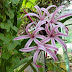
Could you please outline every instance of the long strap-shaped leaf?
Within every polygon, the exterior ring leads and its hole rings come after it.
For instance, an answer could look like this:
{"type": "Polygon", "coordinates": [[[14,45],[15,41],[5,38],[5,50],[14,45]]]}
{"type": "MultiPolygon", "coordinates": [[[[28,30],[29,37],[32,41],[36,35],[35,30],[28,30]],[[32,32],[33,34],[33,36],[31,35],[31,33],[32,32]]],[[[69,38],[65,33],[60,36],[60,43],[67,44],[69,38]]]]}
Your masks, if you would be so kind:
{"type": "Polygon", "coordinates": [[[25,68],[33,62],[33,58],[31,58],[31,60],[24,65],[18,72],[22,72],[25,68]]]}
{"type": "Polygon", "coordinates": [[[33,65],[31,63],[30,65],[31,67],[34,72],[38,72],[37,71],[33,65]]]}
{"type": "MultiPolygon", "coordinates": [[[[65,60],[67,72],[70,72],[69,62],[67,52],[66,50],[66,53],[64,47],[63,50],[65,60]]],[[[61,30],[64,32],[62,29],[61,30]]],[[[66,37],[61,37],[64,38],[66,37]]]]}

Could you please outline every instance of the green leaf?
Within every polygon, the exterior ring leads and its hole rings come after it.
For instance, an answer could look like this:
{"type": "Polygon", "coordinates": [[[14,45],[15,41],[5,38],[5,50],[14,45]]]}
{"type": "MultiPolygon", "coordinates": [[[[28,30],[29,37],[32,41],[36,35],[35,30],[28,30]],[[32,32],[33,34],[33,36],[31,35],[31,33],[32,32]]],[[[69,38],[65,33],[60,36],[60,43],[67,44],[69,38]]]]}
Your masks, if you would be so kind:
{"type": "Polygon", "coordinates": [[[26,67],[32,63],[33,59],[32,57],[31,60],[24,65],[18,72],[22,72],[26,67]]]}
{"type": "Polygon", "coordinates": [[[15,48],[13,52],[15,54],[17,54],[18,52],[15,48]]]}
{"type": "Polygon", "coordinates": [[[14,4],[18,4],[20,0],[12,0],[10,1],[14,4]]]}
{"type": "Polygon", "coordinates": [[[30,65],[31,67],[34,72],[38,72],[37,71],[33,65],[31,63],[30,65]]]}
{"type": "Polygon", "coordinates": [[[4,40],[4,34],[0,33],[0,39],[3,40],[4,40]]]}
{"type": "Polygon", "coordinates": [[[35,5],[31,2],[29,1],[26,3],[26,7],[33,8],[35,5]]]}
{"type": "Polygon", "coordinates": [[[8,44],[10,41],[11,40],[7,37],[4,37],[4,41],[3,44],[8,44]]]}
{"type": "Polygon", "coordinates": [[[10,56],[11,56],[9,52],[3,52],[2,54],[2,58],[8,60],[10,56]]]}
{"type": "Polygon", "coordinates": [[[19,29],[15,26],[14,26],[10,28],[14,29],[13,30],[17,32],[18,30],[19,29]]]}
{"type": "Polygon", "coordinates": [[[29,0],[33,3],[36,3],[34,2],[38,0],[29,0]]]}

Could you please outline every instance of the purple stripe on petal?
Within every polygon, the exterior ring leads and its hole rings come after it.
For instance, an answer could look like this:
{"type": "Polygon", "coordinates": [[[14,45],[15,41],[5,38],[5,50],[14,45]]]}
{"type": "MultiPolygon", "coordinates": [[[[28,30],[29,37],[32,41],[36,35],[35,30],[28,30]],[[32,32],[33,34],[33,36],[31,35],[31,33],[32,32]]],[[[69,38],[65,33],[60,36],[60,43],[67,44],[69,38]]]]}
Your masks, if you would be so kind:
{"type": "Polygon", "coordinates": [[[50,41],[50,37],[48,37],[42,40],[41,39],[41,43],[46,43],[50,41]]]}
{"type": "Polygon", "coordinates": [[[38,40],[35,38],[34,37],[34,42],[39,45],[42,45],[42,43],[38,40]]]}
{"type": "Polygon", "coordinates": [[[33,40],[32,38],[30,39],[29,39],[25,45],[25,48],[29,47],[33,40]]]}
{"type": "Polygon", "coordinates": [[[26,30],[27,34],[31,35],[28,30],[30,26],[34,23],[35,25],[35,22],[31,22],[31,23],[27,25],[26,30]]]}
{"type": "Polygon", "coordinates": [[[56,22],[56,24],[57,24],[63,28],[68,35],[68,31],[66,27],[60,22],[56,22]]]}
{"type": "Polygon", "coordinates": [[[50,30],[49,32],[48,23],[45,27],[45,29],[48,35],[50,35],[50,30]]]}
{"type": "Polygon", "coordinates": [[[35,5],[37,6],[34,6],[37,10],[39,14],[40,18],[41,19],[42,19],[42,15],[41,10],[39,7],[40,6],[35,5]]]}
{"type": "Polygon", "coordinates": [[[48,11],[44,8],[41,8],[42,12],[43,10],[50,18],[50,15],[48,11]]]}
{"type": "Polygon", "coordinates": [[[58,51],[58,48],[55,46],[47,44],[45,44],[45,47],[48,49],[58,51]]]}
{"type": "Polygon", "coordinates": [[[64,15],[63,15],[55,19],[55,21],[60,20],[58,19],[69,17],[67,16],[72,16],[72,13],[64,15]]]}
{"type": "Polygon", "coordinates": [[[46,23],[46,21],[42,21],[40,20],[36,26],[36,28],[38,28],[42,25],[46,23]]]}
{"type": "Polygon", "coordinates": [[[40,50],[38,48],[34,54],[33,59],[33,61],[36,65],[36,60],[38,56],[38,54],[40,50]]]}
{"type": "MultiPolygon", "coordinates": [[[[56,46],[54,38],[51,38],[51,41],[52,45],[56,46]]],[[[54,53],[57,54],[57,52],[58,51],[54,50],[54,53]]]]}
{"type": "Polygon", "coordinates": [[[29,52],[37,49],[37,47],[35,45],[34,47],[30,47],[19,49],[19,51],[25,52],[29,52]]]}
{"type": "Polygon", "coordinates": [[[58,7],[55,5],[50,5],[52,6],[48,6],[46,9],[48,10],[53,7],[57,7],[56,8],[58,7]]]}
{"type": "Polygon", "coordinates": [[[55,61],[57,61],[58,60],[56,56],[51,50],[47,49],[47,51],[49,54],[54,60],[55,61]]]}
{"type": "Polygon", "coordinates": [[[37,28],[33,33],[34,34],[35,34],[40,31],[45,29],[42,27],[37,28]]]}
{"type": "Polygon", "coordinates": [[[35,16],[40,19],[40,18],[37,14],[33,13],[29,13],[27,14],[23,17],[30,16],[35,16]]]}
{"type": "Polygon", "coordinates": [[[43,35],[35,35],[36,38],[44,39],[47,38],[43,35]]]}
{"type": "Polygon", "coordinates": [[[38,49],[45,51],[46,51],[46,48],[42,45],[38,45],[38,49]]]}
{"type": "Polygon", "coordinates": [[[55,40],[59,42],[65,49],[67,52],[67,47],[65,43],[59,38],[57,37],[55,37],[55,40]]]}
{"type": "Polygon", "coordinates": [[[60,9],[64,7],[64,5],[60,6],[55,10],[55,11],[52,16],[52,20],[53,20],[55,15],[56,15],[59,10],[60,9]]]}
{"type": "Polygon", "coordinates": [[[59,32],[54,35],[58,36],[62,36],[69,37],[69,36],[63,33],[59,32]]]}
{"type": "Polygon", "coordinates": [[[14,40],[26,39],[31,37],[28,35],[21,35],[23,36],[15,37],[14,40]]]}
{"type": "Polygon", "coordinates": [[[54,38],[51,38],[51,41],[52,45],[56,46],[54,38]]]}

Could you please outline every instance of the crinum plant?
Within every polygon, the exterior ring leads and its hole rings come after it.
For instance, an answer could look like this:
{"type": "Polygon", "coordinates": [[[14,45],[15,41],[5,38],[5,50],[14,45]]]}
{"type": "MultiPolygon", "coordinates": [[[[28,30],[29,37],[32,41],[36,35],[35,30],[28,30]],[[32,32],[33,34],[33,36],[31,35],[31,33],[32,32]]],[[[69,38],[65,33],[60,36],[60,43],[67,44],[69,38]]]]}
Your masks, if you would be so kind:
{"type": "Polygon", "coordinates": [[[26,26],[26,31],[27,35],[24,35],[14,38],[14,40],[17,40],[30,38],[25,45],[24,48],[20,49],[20,51],[25,52],[27,52],[35,50],[34,56],[33,57],[33,61],[37,67],[41,67],[41,66],[36,64],[36,60],[38,55],[40,51],[41,50],[42,50],[48,53],[49,55],[50,53],[50,56],[55,60],[53,61],[57,61],[58,60],[56,56],[58,49],[56,46],[56,41],[60,43],[67,52],[67,47],[65,43],[64,43],[60,37],[61,36],[62,37],[63,36],[68,37],[68,31],[66,27],[60,22],[59,23],[59,19],[64,18],[70,16],[72,16],[72,14],[66,14],[62,16],[59,16],[58,12],[59,10],[60,9],[64,7],[64,5],[58,7],[54,5],[52,5],[46,8],[39,8],[36,4],[35,8],[37,9],[38,13],[38,14],[33,13],[29,13],[24,16],[24,17],[29,16],[34,16],[38,18],[39,19],[38,22],[32,22],[26,26]],[[48,10],[52,7],[56,7],[56,9],[53,13],[49,13],[48,10]],[[34,29],[32,33],[29,31],[29,28],[33,26],[31,25],[34,25],[35,23],[35,25],[34,29]],[[59,28],[63,28],[65,30],[66,34],[63,33],[59,31],[59,28]],[[48,34],[46,35],[42,35],[41,36],[40,31],[44,31],[43,30],[48,34]],[[37,46],[30,46],[32,42],[33,40],[36,44],[35,45],[37,46]],[[48,43],[51,39],[51,44],[48,44],[48,43]],[[45,27],[42,27],[42,25],[45,25],[45,27]]]}

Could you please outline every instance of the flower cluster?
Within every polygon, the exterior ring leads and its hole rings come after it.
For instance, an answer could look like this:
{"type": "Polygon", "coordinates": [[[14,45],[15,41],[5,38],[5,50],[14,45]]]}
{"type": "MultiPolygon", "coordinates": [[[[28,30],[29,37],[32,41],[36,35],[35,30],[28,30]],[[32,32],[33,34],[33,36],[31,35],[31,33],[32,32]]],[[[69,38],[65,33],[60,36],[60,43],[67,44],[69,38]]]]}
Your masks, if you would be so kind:
{"type": "Polygon", "coordinates": [[[23,48],[19,50],[23,52],[27,52],[35,50],[37,51],[35,52],[33,57],[33,61],[36,65],[37,67],[42,67],[36,64],[36,61],[37,57],[39,52],[41,51],[39,50],[42,50],[50,54],[50,56],[55,60],[53,61],[57,61],[58,60],[56,56],[56,54],[58,50],[58,48],[57,48],[55,43],[56,41],[60,43],[67,52],[67,47],[65,43],[61,40],[60,36],[63,36],[68,37],[68,31],[66,27],[60,22],[58,21],[59,19],[67,17],[72,15],[72,14],[68,14],[61,16],[60,17],[58,13],[59,9],[60,9],[64,7],[64,5],[57,7],[54,5],[52,5],[46,8],[40,8],[36,5],[37,6],[33,6],[37,9],[38,13],[38,14],[33,13],[29,13],[24,16],[24,17],[29,16],[34,16],[38,18],[40,20],[36,23],[37,22],[32,22],[26,26],[26,31],[27,35],[24,35],[14,38],[14,40],[26,39],[29,38],[29,39],[25,45],[24,48],[23,48]],[[34,31],[31,33],[29,32],[29,28],[34,24],[36,24],[34,31]],[[48,10],[52,7],[56,7],[56,9],[53,13],[49,13],[48,10]],[[42,35],[38,32],[42,31],[44,31],[42,30],[46,31],[47,35],[45,36],[46,35],[42,35]],[[59,28],[63,28],[65,30],[66,34],[63,33],[59,31],[59,28]],[[31,46],[33,47],[30,46],[32,42],[33,40],[36,44],[36,46],[31,46]],[[51,41],[51,44],[48,44],[49,41],[51,41]],[[42,25],[45,25],[45,27],[42,27],[42,25]],[[40,38],[40,40],[37,39],[40,38]],[[57,19],[56,17],[57,15],[57,19]]]}

